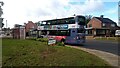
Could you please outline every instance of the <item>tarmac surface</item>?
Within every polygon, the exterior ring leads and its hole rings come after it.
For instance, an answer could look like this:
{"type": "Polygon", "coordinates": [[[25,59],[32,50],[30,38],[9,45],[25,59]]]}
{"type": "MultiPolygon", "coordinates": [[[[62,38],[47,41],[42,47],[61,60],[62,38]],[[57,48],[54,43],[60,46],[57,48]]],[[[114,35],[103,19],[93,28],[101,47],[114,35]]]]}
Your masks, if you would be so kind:
{"type": "Polygon", "coordinates": [[[120,64],[118,62],[120,61],[119,57],[120,59],[119,55],[120,57],[120,54],[117,53],[120,53],[119,49],[118,48],[118,42],[107,41],[99,40],[94,40],[90,39],[92,40],[86,40],[86,43],[81,46],[79,45],[65,45],[73,48],[76,48],[87,52],[95,55],[101,58],[106,61],[111,65],[113,66],[117,66],[117,68],[120,64]]]}

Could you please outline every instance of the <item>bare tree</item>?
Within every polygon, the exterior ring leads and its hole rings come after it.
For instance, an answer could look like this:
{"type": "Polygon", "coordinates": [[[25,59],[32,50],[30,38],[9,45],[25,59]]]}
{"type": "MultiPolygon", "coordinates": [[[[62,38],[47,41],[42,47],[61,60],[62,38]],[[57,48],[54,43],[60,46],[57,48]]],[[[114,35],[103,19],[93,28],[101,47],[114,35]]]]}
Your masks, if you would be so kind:
{"type": "Polygon", "coordinates": [[[3,18],[1,18],[2,14],[3,14],[3,10],[2,7],[4,4],[4,2],[0,1],[0,27],[3,27],[4,25],[5,24],[1,22],[3,22],[3,18]]]}
{"type": "Polygon", "coordinates": [[[92,15],[86,15],[86,27],[88,23],[92,18],[92,15]]]}
{"type": "Polygon", "coordinates": [[[2,16],[3,12],[2,6],[4,5],[4,2],[0,1],[0,18],[2,16]]]}

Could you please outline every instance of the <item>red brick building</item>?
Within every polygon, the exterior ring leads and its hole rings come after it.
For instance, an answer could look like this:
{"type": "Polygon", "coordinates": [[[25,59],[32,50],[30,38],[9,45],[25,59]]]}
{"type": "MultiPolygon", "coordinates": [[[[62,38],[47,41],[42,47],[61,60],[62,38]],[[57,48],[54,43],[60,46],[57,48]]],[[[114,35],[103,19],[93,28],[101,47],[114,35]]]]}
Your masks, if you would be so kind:
{"type": "Polygon", "coordinates": [[[26,36],[29,36],[29,32],[32,30],[33,30],[37,29],[37,25],[31,21],[27,21],[29,22],[26,24],[25,23],[25,28],[26,36]]]}
{"type": "Polygon", "coordinates": [[[116,23],[108,18],[98,17],[93,17],[89,22],[87,25],[86,31],[87,29],[87,34],[94,36],[114,36],[115,34],[115,30],[118,29],[119,29],[116,23]]]}
{"type": "Polygon", "coordinates": [[[28,32],[32,29],[37,29],[37,25],[31,21],[27,21],[29,22],[25,25],[25,29],[27,33],[28,32]]]}

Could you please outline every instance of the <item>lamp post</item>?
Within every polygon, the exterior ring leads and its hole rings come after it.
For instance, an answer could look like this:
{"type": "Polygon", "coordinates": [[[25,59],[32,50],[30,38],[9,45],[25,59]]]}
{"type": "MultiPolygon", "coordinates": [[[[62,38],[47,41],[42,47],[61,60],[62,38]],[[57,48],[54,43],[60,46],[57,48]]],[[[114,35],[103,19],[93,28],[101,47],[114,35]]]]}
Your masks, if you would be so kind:
{"type": "Polygon", "coordinates": [[[118,3],[118,24],[120,27],[120,0],[118,3]]]}

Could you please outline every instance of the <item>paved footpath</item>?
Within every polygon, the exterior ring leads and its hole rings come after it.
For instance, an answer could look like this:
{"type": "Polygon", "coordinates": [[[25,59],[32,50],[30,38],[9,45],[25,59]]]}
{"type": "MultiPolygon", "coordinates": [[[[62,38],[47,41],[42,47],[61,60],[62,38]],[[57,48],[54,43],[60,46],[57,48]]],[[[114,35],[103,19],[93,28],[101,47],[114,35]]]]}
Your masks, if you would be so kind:
{"type": "MultiPolygon", "coordinates": [[[[113,66],[118,66],[118,55],[117,55],[103,51],[92,49],[81,47],[76,46],[66,45],[66,46],[78,49],[82,50],[95,55],[101,58],[106,61],[113,66]]],[[[120,57],[119,56],[119,58],[120,58],[120,57]]],[[[119,68],[120,68],[120,67],[119,66],[119,68]]]]}

